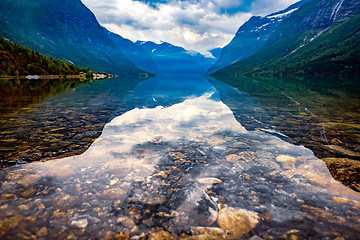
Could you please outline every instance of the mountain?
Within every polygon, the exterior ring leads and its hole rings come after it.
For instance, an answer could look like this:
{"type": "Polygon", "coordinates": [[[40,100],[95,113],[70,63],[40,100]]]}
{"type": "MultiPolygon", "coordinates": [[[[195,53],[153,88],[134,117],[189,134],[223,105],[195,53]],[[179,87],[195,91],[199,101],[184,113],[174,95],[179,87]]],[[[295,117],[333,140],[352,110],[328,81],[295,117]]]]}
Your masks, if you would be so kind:
{"type": "Polygon", "coordinates": [[[250,19],[239,28],[235,36],[229,44],[223,48],[220,57],[216,63],[209,69],[209,72],[213,72],[219,69],[223,68],[248,57],[252,55],[261,49],[265,44],[269,38],[276,30],[281,23],[286,19],[296,10],[301,6],[311,0],[304,0],[294,4],[287,8],[278,12],[270,14],[264,17],[256,16],[251,17],[250,19]]]}
{"type": "Polygon", "coordinates": [[[180,74],[184,73],[191,74],[202,74],[206,72],[209,67],[213,64],[215,59],[206,57],[197,52],[193,51],[188,51],[181,47],[175,46],[171,44],[166,42],[156,43],[149,41],[137,41],[135,44],[142,48],[146,52],[152,56],[152,58],[156,64],[158,73],[171,75],[172,74],[180,74]]]}
{"type": "Polygon", "coordinates": [[[223,48],[215,48],[209,51],[215,59],[219,59],[221,55],[222,49],[223,48]]]}
{"type": "Polygon", "coordinates": [[[135,44],[130,40],[126,39],[119,35],[111,32],[109,31],[105,28],[103,28],[104,31],[110,40],[112,40],[115,45],[134,63],[141,69],[149,72],[154,73],[158,72],[158,70],[156,66],[156,64],[152,58],[151,54],[147,52],[141,47],[136,44],[135,44]]]}
{"type": "Polygon", "coordinates": [[[137,75],[142,72],[138,67],[129,60],[117,45],[112,41],[109,38],[97,21],[92,12],[79,0],[0,0],[0,34],[14,42],[37,51],[47,56],[60,59],[84,67],[88,66],[97,71],[105,71],[111,73],[137,75]]]}
{"type": "Polygon", "coordinates": [[[327,75],[360,75],[360,14],[360,2],[356,0],[314,0],[304,5],[294,12],[278,26],[261,49],[253,55],[215,73],[214,75],[327,75]]]}

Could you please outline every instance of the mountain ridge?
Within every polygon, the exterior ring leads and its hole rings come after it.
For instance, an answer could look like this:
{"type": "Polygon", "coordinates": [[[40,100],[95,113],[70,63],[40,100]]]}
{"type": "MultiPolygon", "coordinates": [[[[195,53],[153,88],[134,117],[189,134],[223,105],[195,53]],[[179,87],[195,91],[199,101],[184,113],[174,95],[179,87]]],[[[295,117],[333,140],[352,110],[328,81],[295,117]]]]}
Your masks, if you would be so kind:
{"type": "Polygon", "coordinates": [[[311,0],[303,0],[289,6],[285,9],[268,15],[264,17],[258,16],[253,16],[239,28],[231,42],[222,49],[220,58],[217,61],[209,70],[208,72],[215,72],[215,71],[228,66],[236,62],[246,58],[250,56],[260,50],[266,43],[270,37],[276,30],[283,20],[290,16],[295,9],[297,9],[304,4],[311,0]]]}
{"type": "Polygon", "coordinates": [[[157,43],[149,41],[138,41],[134,43],[142,48],[146,52],[150,54],[155,63],[158,70],[159,71],[154,73],[169,75],[178,74],[204,74],[211,67],[214,62],[214,58],[208,58],[199,53],[195,51],[188,51],[182,47],[176,46],[170,43],[166,42],[157,43]]]}
{"type": "Polygon", "coordinates": [[[228,75],[350,75],[360,75],[359,68],[360,64],[358,58],[360,51],[359,47],[360,41],[359,35],[360,27],[359,19],[360,3],[355,0],[331,0],[327,1],[323,0],[314,0],[305,4],[293,13],[280,25],[260,50],[251,56],[235,63],[214,73],[213,76],[228,75]]]}

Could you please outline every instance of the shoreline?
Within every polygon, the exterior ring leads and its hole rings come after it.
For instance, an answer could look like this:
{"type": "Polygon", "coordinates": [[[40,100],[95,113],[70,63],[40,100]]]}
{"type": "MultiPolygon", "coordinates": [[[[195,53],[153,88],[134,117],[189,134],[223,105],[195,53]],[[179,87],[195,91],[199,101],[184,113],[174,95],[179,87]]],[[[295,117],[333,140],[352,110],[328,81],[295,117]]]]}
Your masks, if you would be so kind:
{"type": "Polygon", "coordinates": [[[114,77],[114,75],[110,74],[93,74],[96,76],[89,77],[84,73],[85,74],[73,75],[34,75],[20,76],[16,76],[0,75],[0,80],[7,80],[16,79],[25,80],[23,79],[30,80],[35,80],[42,79],[40,80],[53,79],[78,79],[82,80],[91,79],[105,79],[114,77]]]}

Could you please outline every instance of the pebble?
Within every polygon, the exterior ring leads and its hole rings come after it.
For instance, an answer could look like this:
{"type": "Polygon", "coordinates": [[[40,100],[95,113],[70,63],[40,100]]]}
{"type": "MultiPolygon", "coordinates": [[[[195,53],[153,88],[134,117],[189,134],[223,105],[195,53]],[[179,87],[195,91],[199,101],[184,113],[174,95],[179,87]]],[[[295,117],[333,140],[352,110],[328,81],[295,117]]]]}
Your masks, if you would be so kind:
{"type": "Polygon", "coordinates": [[[209,177],[207,178],[201,178],[197,180],[200,184],[212,184],[221,183],[222,181],[220,179],[216,178],[209,177]]]}
{"type": "Polygon", "coordinates": [[[67,194],[62,194],[58,196],[52,201],[54,207],[61,210],[61,211],[65,211],[73,207],[78,202],[78,198],[73,196],[71,196],[67,194]]]}
{"type": "Polygon", "coordinates": [[[152,205],[159,205],[163,204],[166,200],[166,197],[163,195],[155,195],[153,196],[149,196],[144,198],[142,202],[145,204],[152,205]]]}
{"type": "Polygon", "coordinates": [[[87,227],[88,223],[88,220],[86,219],[81,219],[77,220],[72,220],[71,222],[71,226],[74,227],[82,229],[87,227]]]}
{"type": "Polygon", "coordinates": [[[262,240],[264,239],[258,236],[259,235],[255,235],[250,238],[247,240],[262,240]]]}
{"type": "Polygon", "coordinates": [[[240,159],[247,161],[245,162],[250,162],[256,159],[256,153],[251,151],[244,151],[246,152],[241,152],[239,155],[240,159]]]}
{"type": "Polygon", "coordinates": [[[45,227],[43,227],[37,231],[36,234],[38,237],[44,237],[48,235],[48,229],[45,227]]]}
{"type": "Polygon", "coordinates": [[[172,240],[176,239],[176,238],[172,236],[169,232],[165,231],[158,231],[160,232],[155,232],[150,234],[148,238],[148,240],[172,240]]]}
{"type": "Polygon", "coordinates": [[[235,154],[231,154],[231,155],[226,156],[226,160],[229,162],[235,162],[241,159],[241,157],[235,154]]]}
{"type": "Polygon", "coordinates": [[[120,224],[129,229],[132,229],[135,225],[134,221],[129,218],[123,217],[121,217],[117,219],[117,223],[122,223],[120,224]]]}
{"type": "Polygon", "coordinates": [[[119,180],[120,179],[116,178],[110,181],[110,186],[112,186],[116,184],[119,180]]]}
{"type": "Polygon", "coordinates": [[[31,189],[28,189],[22,192],[21,195],[26,198],[28,198],[33,197],[36,193],[37,191],[33,188],[29,188],[31,189]]]}

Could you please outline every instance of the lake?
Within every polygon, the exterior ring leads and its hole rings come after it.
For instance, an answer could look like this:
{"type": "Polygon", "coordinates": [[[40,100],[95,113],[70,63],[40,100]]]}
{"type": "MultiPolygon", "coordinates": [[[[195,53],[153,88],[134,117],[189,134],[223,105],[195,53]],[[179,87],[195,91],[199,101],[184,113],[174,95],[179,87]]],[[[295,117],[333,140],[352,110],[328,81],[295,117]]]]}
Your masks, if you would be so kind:
{"type": "Polygon", "coordinates": [[[217,80],[198,76],[169,76],[138,80],[117,78],[94,82],[68,81],[65,89],[64,82],[41,81],[21,83],[14,81],[2,82],[1,107],[1,139],[0,152],[4,169],[0,170],[0,238],[95,239],[230,239],[357,239],[360,234],[360,193],[356,192],[358,184],[353,178],[349,185],[353,190],[334,180],[322,158],[358,162],[358,151],[359,91],[353,87],[329,87],[331,94],[311,85],[297,83],[298,88],[291,87],[292,81],[246,79],[234,85],[234,79],[217,80]],[[350,100],[354,106],[346,104],[350,100]]]}

